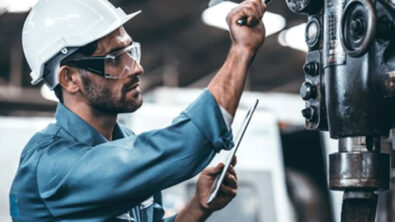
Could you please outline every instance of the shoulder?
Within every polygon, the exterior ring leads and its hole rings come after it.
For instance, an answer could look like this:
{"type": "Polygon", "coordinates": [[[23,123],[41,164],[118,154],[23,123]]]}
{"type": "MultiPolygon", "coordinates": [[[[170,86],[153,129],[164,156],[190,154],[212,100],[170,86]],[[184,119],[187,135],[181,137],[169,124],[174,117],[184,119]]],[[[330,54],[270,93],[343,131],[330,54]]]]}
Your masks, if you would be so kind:
{"type": "Polygon", "coordinates": [[[22,175],[25,178],[35,178],[40,190],[41,187],[61,179],[68,170],[68,168],[72,166],[76,158],[80,156],[84,149],[77,149],[86,146],[77,142],[61,136],[61,128],[54,124],[50,124],[49,126],[33,135],[33,136],[24,148],[21,155],[19,168],[17,174],[20,179],[22,175]]]}
{"type": "Polygon", "coordinates": [[[91,147],[78,141],[65,136],[61,129],[55,126],[53,129],[46,129],[35,135],[36,136],[35,140],[40,140],[35,144],[35,148],[34,150],[40,153],[40,158],[38,164],[39,164],[38,168],[41,172],[45,172],[49,171],[57,173],[62,172],[54,169],[57,167],[63,168],[65,166],[72,166],[75,161],[81,158],[91,147]]]}
{"type": "Polygon", "coordinates": [[[37,163],[37,182],[39,189],[40,193],[47,192],[57,187],[61,184],[63,179],[66,177],[76,164],[78,164],[83,157],[92,147],[86,145],[77,141],[70,140],[60,137],[56,137],[51,138],[49,142],[45,146],[41,147],[39,159],[37,163]]]}
{"type": "Polygon", "coordinates": [[[59,126],[58,128],[55,124],[49,124],[47,127],[40,131],[34,134],[25,146],[22,152],[21,157],[22,158],[27,155],[31,154],[31,153],[43,148],[50,144],[54,141],[54,138],[59,130],[59,126]]]}
{"type": "Polygon", "coordinates": [[[72,138],[73,137],[68,136],[60,126],[56,124],[49,124],[47,127],[40,131],[34,134],[32,137],[25,146],[22,152],[21,158],[22,157],[29,154],[33,153],[50,149],[55,149],[61,147],[62,145],[73,144],[77,142],[77,141],[72,138]]]}

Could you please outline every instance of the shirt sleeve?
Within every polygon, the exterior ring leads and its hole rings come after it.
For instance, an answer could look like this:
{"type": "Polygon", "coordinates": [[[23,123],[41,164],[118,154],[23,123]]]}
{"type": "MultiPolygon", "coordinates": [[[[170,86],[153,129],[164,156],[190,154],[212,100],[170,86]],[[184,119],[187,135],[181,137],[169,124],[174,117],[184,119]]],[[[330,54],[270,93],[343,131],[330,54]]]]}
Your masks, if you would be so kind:
{"type": "Polygon", "coordinates": [[[207,166],[217,152],[223,149],[229,149],[233,147],[232,134],[227,128],[219,107],[211,93],[206,89],[198,99],[194,102],[176,118],[171,125],[165,128],[151,131],[91,147],[77,147],[72,144],[63,145],[58,141],[41,156],[37,170],[37,182],[41,197],[52,214],[57,218],[61,219],[90,218],[95,217],[108,219],[133,207],[155,193],[190,178],[194,176],[207,166]],[[72,150],[80,155],[69,156],[66,150],[72,150]]]}
{"type": "Polygon", "coordinates": [[[221,106],[220,105],[220,109],[224,119],[226,125],[228,130],[231,130],[231,125],[233,121],[234,117],[224,108],[221,106]]]}

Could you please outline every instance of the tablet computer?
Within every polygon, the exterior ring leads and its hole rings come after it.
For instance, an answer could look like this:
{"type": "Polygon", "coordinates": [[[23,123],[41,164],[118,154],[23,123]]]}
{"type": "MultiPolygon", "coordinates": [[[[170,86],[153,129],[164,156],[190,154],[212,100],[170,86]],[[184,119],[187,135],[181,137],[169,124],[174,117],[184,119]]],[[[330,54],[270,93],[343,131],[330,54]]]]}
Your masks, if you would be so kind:
{"type": "Polygon", "coordinates": [[[259,101],[260,100],[256,99],[249,109],[244,120],[243,121],[236,138],[235,141],[235,145],[231,150],[229,154],[227,155],[224,168],[222,169],[221,174],[218,174],[214,181],[214,182],[210,190],[210,194],[207,200],[207,204],[211,203],[215,198],[225,177],[226,173],[228,169],[231,164],[232,160],[235,155],[238,148],[244,135],[246,130],[259,102],[259,101]]]}

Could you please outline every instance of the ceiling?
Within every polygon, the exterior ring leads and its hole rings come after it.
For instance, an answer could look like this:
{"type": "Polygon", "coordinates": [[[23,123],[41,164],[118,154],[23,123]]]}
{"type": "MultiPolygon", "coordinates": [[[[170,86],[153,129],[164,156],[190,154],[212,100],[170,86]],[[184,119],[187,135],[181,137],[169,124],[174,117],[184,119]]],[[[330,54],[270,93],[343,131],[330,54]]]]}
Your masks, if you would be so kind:
{"type": "MultiPolygon", "coordinates": [[[[205,25],[201,19],[202,12],[207,7],[208,1],[196,0],[111,0],[113,4],[121,7],[128,13],[141,9],[143,13],[124,26],[134,40],[141,43],[143,51],[142,64],[146,72],[142,77],[142,85],[145,92],[159,86],[190,87],[205,87],[225,59],[230,43],[228,32],[205,25]]],[[[39,90],[41,86],[31,86],[29,74],[30,70],[24,59],[21,44],[21,30],[27,13],[5,14],[0,15],[0,76],[0,115],[47,115],[53,112],[56,104],[42,98],[39,90]]],[[[304,78],[302,67],[304,61],[305,53],[279,45],[276,34],[268,37],[256,57],[250,71],[246,87],[247,90],[265,92],[267,91],[297,93],[304,78]]],[[[288,9],[284,1],[272,0],[267,10],[283,15],[287,20],[287,28],[306,21],[305,17],[293,14],[288,9]]]]}

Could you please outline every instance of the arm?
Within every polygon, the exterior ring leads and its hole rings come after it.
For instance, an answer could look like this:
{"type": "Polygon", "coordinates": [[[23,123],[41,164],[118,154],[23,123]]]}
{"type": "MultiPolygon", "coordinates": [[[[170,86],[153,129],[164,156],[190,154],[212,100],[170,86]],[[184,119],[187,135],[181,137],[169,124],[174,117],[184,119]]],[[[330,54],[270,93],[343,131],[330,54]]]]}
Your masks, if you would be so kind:
{"type": "Polygon", "coordinates": [[[225,125],[219,108],[210,92],[205,90],[199,99],[192,104],[174,121],[172,125],[163,129],[146,132],[141,134],[91,147],[78,143],[64,142],[57,140],[51,143],[42,156],[38,165],[37,174],[39,191],[42,198],[51,213],[59,219],[99,217],[108,218],[129,209],[159,191],[189,178],[200,172],[210,161],[216,152],[225,147],[231,148],[231,135],[225,125]]]}
{"type": "Polygon", "coordinates": [[[257,51],[263,43],[265,34],[264,27],[261,19],[267,7],[259,0],[248,0],[243,2],[240,6],[236,8],[227,16],[227,20],[230,30],[232,44],[226,60],[221,68],[215,77],[211,82],[208,87],[220,106],[224,107],[231,115],[235,114],[244,86],[248,69],[257,51]],[[240,26],[236,24],[237,20],[244,17],[248,17],[247,24],[246,26],[240,26]]]}
{"type": "MultiPolygon", "coordinates": [[[[243,90],[248,69],[257,51],[263,43],[265,34],[264,27],[262,23],[262,17],[267,7],[260,0],[247,0],[238,7],[233,10],[227,17],[227,21],[230,28],[230,33],[232,40],[232,44],[226,60],[221,68],[215,77],[211,82],[208,88],[220,106],[225,108],[231,115],[235,115],[236,110],[243,90]],[[248,17],[247,26],[237,26],[236,21],[244,17],[248,17]]],[[[215,211],[221,209],[229,203],[237,193],[237,177],[233,167],[236,163],[235,161],[227,174],[226,183],[222,185],[220,194],[211,205],[206,205],[206,200],[215,177],[222,169],[220,165],[215,168],[209,168],[201,173],[198,181],[196,194],[183,210],[176,216],[175,222],[193,222],[204,221],[215,211]]]]}

